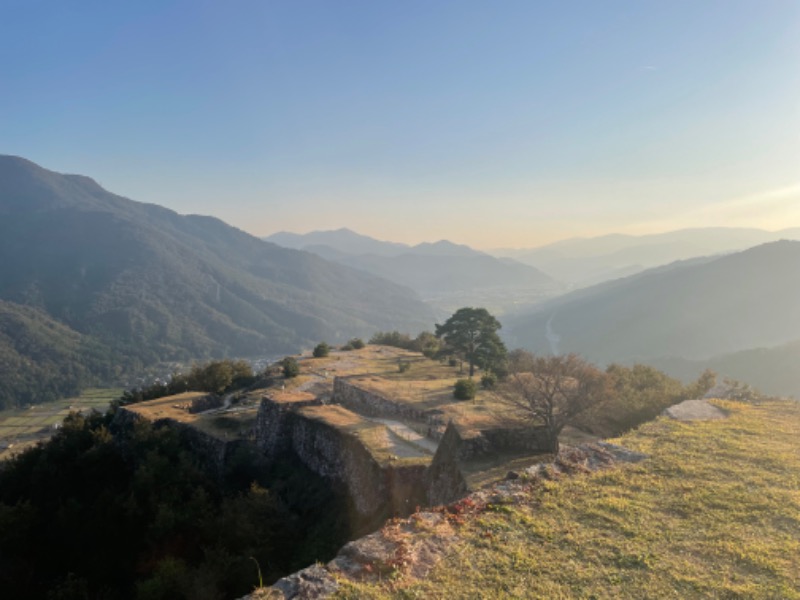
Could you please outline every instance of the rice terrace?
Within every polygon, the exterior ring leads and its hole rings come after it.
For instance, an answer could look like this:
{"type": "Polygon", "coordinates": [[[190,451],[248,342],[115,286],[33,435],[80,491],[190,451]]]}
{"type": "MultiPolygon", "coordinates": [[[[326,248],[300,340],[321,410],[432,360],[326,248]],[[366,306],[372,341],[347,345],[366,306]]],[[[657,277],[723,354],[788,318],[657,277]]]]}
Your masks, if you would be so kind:
{"type": "Polygon", "coordinates": [[[66,416],[71,412],[87,412],[94,410],[105,412],[109,407],[111,402],[121,395],[122,389],[102,388],[104,389],[87,389],[78,397],[64,399],[48,403],[0,411],[0,460],[8,458],[11,454],[16,453],[40,441],[46,440],[61,424],[66,416]]]}

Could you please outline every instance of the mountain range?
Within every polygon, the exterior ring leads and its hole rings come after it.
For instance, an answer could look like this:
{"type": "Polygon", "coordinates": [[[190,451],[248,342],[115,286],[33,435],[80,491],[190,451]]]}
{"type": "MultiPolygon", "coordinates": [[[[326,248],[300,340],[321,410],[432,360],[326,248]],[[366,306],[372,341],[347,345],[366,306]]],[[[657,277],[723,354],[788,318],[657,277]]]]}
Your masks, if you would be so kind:
{"type": "Polygon", "coordinates": [[[519,316],[509,321],[504,331],[509,332],[511,344],[542,352],[578,352],[595,361],[612,362],[644,361],[674,357],[690,360],[704,361],[716,356],[761,348],[772,348],[800,340],[800,241],[778,241],[729,255],[675,263],[622,279],[575,291],[545,303],[534,313],[519,316]]]}
{"type": "Polygon", "coordinates": [[[208,216],[181,215],[160,206],[136,202],[107,191],[87,176],[58,174],[17,156],[0,157],[0,405],[41,401],[71,393],[92,382],[125,382],[148,366],[164,361],[184,361],[227,356],[279,356],[324,340],[335,342],[384,330],[419,332],[461,306],[482,306],[503,317],[507,343],[541,352],[576,351],[599,363],[647,361],[679,376],[693,376],[705,366],[758,383],[759,374],[776,373],[762,387],[778,382],[783,391],[795,381],[773,368],[797,356],[800,333],[800,241],[771,242],[733,253],[732,248],[777,237],[800,237],[800,229],[769,232],[752,229],[685,230],[657,236],[609,236],[551,244],[523,257],[556,267],[570,264],[585,275],[590,264],[625,272],[624,261],[638,260],[636,268],[677,255],[692,257],[556,296],[564,288],[545,272],[510,258],[497,257],[445,240],[413,246],[378,240],[344,229],[299,235],[282,232],[264,241],[208,216]]]}
{"type": "Polygon", "coordinates": [[[531,249],[501,249],[491,252],[496,255],[512,257],[521,262],[536,266],[560,280],[579,287],[584,287],[605,281],[624,277],[651,268],[694,257],[718,255],[742,250],[765,243],[785,239],[800,240],[800,228],[786,229],[775,232],[752,228],[696,228],[672,231],[664,233],[638,236],[614,234],[590,238],[574,238],[531,249]]]}
{"type": "Polygon", "coordinates": [[[7,358],[0,368],[0,380],[13,381],[16,370],[35,369],[43,331],[53,330],[62,356],[70,356],[73,373],[62,371],[32,386],[1,390],[0,404],[35,396],[49,389],[70,390],[90,376],[109,379],[159,361],[199,359],[208,357],[270,355],[294,352],[321,340],[334,342],[383,330],[417,331],[430,328],[436,316],[411,290],[362,271],[326,261],[317,256],[268,243],[211,217],[178,214],[160,206],[136,202],[106,191],[89,177],[54,173],[20,157],[0,156],[0,297],[5,318],[0,321],[0,353],[7,358]]]}
{"type": "Polygon", "coordinates": [[[345,229],[330,231],[317,231],[305,234],[279,232],[264,239],[288,247],[306,250],[332,261],[383,277],[414,289],[424,299],[440,309],[441,316],[465,305],[480,305],[500,314],[519,304],[532,303],[562,291],[562,286],[550,276],[535,267],[507,258],[498,258],[463,245],[444,240],[412,246],[398,243],[382,241],[345,229]]]}

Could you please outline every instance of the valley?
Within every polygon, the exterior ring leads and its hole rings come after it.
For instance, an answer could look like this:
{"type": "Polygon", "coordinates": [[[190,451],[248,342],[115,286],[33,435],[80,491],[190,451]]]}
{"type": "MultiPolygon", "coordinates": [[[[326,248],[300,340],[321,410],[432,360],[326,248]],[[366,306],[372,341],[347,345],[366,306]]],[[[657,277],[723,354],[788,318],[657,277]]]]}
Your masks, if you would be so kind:
{"type": "MultiPolygon", "coordinates": [[[[562,279],[508,257],[496,257],[446,240],[414,246],[385,242],[347,230],[273,236],[285,249],[207,217],[187,216],[113,195],[88,178],[51,172],[16,157],[0,157],[0,211],[4,216],[0,251],[25,258],[0,267],[0,404],[9,408],[0,416],[0,476],[9,478],[4,510],[24,527],[47,517],[47,495],[36,491],[54,486],[72,493],[69,510],[61,510],[58,527],[107,518],[121,497],[134,498],[135,510],[116,519],[143,534],[106,570],[75,563],[86,589],[111,586],[134,598],[144,587],[193,598],[200,584],[225,594],[246,592],[247,552],[268,561],[267,581],[294,590],[310,572],[342,597],[387,594],[370,569],[402,579],[410,589],[449,579],[450,549],[474,546],[487,511],[527,522],[528,502],[541,486],[599,468],[632,472],[624,463],[651,460],[636,436],[664,421],[658,414],[675,403],[704,393],[717,374],[746,382],[720,384],[723,395],[784,411],[785,406],[746,386],[749,382],[776,396],[800,395],[793,368],[800,323],[799,241],[782,240],[720,255],[698,256],[645,269],[615,268],[574,277],[580,265],[545,261],[562,279]],[[585,366],[604,381],[603,394],[554,434],[540,413],[513,413],[506,402],[512,383],[525,383],[525,357],[567,358],[574,351],[599,364],[585,366]],[[480,350],[472,400],[455,400],[454,389],[466,378],[466,347],[449,346],[439,321],[470,306],[486,306],[503,318],[497,337],[480,350]],[[369,554],[373,539],[396,552],[421,544],[419,522],[445,535],[423,570],[431,579],[410,577],[394,556],[369,554]],[[106,461],[119,471],[97,517],[87,515],[97,483],[80,484],[106,461]],[[213,358],[241,371],[241,384],[212,382],[213,358]],[[32,473],[60,460],[63,471],[43,481],[32,473]],[[161,513],[189,501],[186,523],[161,513]],[[16,502],[29,496],[38,502],[28,522],[16,502]],[[602,441],[632,430],[630,448],[602,441]],[[63,251],[55,256],[35,240],[56,238],[63,251]],[[246,521],[229,535],[220,534],[238,511],[246,521]],[[289,376],[275,356],[296,360],[297,372],[289,376]],[[254,540],[248,532],[255,520],[271,525],[254,540]],[[308,349],[322,338],[332,342],[321,355],[308,349]],[[363,549],[365,558],[354,568],[348,554],[363,549]],[[371,334],[391,345],[359,341],[371,334]],[[195,551],[183,548],[183,539],[194,539],[195,551]],[[279,552],[280,540],[290,540],[289,552],[279,552]],[[301,568],[322,559],[327,567],[301,568]],[[104,571],[125,573],[113,582],[104,571]],[[237,552],[221,562],[212,557],[237,552]],[[507,359],[503,343],[515,349],[507,359]]],[[[3,576],[31,597],[72,586],[58,558],[38,576],[28,566],[39,560],[35,542],[22,543],[10,533],[1,543],[22,551],[3,576]]],[[[738,242],[761,234],[713,231],[704,249],[738,242]]],[[[656,261],[680,254],[678,247],[648,254],[634,244],[629,251],[656,261]]],[[[765,585],[787,586],[783,567],[765,585]]],[[[460,594],[475,594],[475,582],[453,584],[460,594]]],[[[748,410],[724,398],[719,405],[734,413],[748,410]]],[[[691,253],[698,236],[690,232],[683,251],[691,253]]],[[[504,564],[492,550],[483,560],[504,564]]],[[[547,585],[574,587],[572,580],[547,585]]],[[[622,240],[599,240],[610,248],[622,240]]]]}

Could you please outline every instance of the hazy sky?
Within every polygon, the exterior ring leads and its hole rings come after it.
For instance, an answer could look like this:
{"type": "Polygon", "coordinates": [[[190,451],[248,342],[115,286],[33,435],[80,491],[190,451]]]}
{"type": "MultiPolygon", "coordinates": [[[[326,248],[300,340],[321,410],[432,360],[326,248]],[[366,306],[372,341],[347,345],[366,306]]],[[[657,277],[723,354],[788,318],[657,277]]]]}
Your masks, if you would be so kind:
{"type": "Polygon", "coordinates": [[[410,242],[444,238],[481,247],[533,246],[564,237],[618,232],[645,233],[692,226],[754,226],[773,229],[800,225],[800,3],[796,0],[539,1],[335,0],[137,2],[2,0],[0,7],[0,153],[21,155],[53,170],[91,175],[112,192],[189,213],[212,214],[254,234],[348,227],[379,238],[410,242]]]}

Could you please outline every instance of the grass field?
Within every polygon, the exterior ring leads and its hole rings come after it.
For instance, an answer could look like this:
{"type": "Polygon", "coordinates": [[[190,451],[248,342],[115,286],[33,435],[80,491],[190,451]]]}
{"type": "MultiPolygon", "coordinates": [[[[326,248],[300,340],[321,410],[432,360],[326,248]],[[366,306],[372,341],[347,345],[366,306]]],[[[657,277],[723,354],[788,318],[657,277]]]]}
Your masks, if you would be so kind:
{"type": "Polygon", "coordinates": [[[111,388],[85,390],[79,397],[64,399],[49,403],[31,406],[27,408],[11,409],[0,412],[0,461],[14,453],[50,436],[55,429],[71,411],[80,411],[87,412],[93,409],[103,412],[109,407],[111,401],[119,397],[123,390],[111,388]]]}
{"type": "MultiPolygon", "coordinates": [[[[351,352],[337,352],[325,359],[311,359],[301,362],[301,375],[293,386],[307,385],[312,373],[351,376],[350,382],[364,389],[385,397],[400,404],[406,404],[420,410],[438,409],[443,412],[442,421],[454,420],[464,430],[503,425],[509,417],[507,409],[498,404],[492,393],[479,387],[475,400],[466,402],[453,399],[453,390],[456,380],[467,377],[467,365],[463,365],[463,371],[436,360],[432,360],[417,353],[395,348],[369,345],[362,350],[351,352]],[[399,367],[402,362],[408,367],[402,371],[399,367]]],[[[482,372],[477,370],[474,379],[479,383],[482,372]]]]}
{"type": "Polygon", "coordinates": [[[687,423],[660,418],[617,440],[629,448],[650,455],[644,462],[586,475],[540,481],[530,486],[522,503],[514,505],[490,505],[465,519],[457,532],[459,538],[425,580],[413,580],[398,572],[375,584],[344,583],[340,598],[634,598],[800,598],[800,402],[771,401],[758,405],[719,402],[732,413],[727,420],[687,423]]]}

